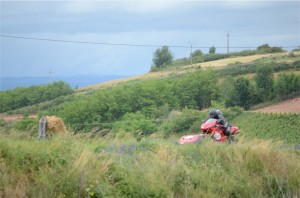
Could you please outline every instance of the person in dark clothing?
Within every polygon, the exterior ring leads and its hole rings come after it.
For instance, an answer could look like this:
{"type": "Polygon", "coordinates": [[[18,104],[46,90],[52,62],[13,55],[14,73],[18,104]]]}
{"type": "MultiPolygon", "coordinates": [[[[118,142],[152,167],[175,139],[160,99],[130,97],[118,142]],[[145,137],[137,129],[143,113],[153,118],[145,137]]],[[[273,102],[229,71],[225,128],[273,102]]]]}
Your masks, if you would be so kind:
{"type": "Polygon", "coordinates": [[[229,124],[222,114],[222,111],[214,109],[211,109],[209,112],[209,117],[212,118],[213,118],[218,120],[218,124],[219,122],[224,128],[225,129],[224,132],[225,135],[228,136],[230,135],[230,126],[229,124]]]}

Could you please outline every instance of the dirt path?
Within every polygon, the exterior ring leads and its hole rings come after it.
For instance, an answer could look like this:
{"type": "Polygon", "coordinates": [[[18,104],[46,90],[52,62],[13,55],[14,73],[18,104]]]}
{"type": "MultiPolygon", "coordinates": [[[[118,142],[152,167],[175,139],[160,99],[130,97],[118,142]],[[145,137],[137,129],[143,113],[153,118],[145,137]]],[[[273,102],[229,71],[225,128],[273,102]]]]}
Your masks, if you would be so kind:
{"type": "Polygon", "coordinates": [[[300,97],[299,97],[297,98],[296,98],[284,101],[280,103],[266,107],[256,110],[254,111],[257,112],[274,113],[300,113],[300,97]]]}

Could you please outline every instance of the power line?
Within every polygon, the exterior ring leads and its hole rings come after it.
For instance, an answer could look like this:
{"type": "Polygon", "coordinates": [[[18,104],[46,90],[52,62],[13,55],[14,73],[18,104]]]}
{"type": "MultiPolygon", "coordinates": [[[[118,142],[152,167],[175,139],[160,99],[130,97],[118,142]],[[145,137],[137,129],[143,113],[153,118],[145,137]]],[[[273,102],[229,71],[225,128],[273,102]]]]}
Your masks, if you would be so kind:
{"type": "MultiPolygon", "coordinates": [[[[114,43],[98,42],[82,41],[66,40],[56,39],[42,38],[30,37],[18,36],[4,35],[0,35],[2,37],[18,39],[35,40],[42,41],[59,42],[68,43],[85,44],[102,45],[122,46],[140,47],[163,47],[163,45],[155,45],[137,44],[119,43],[114,43]]],[[[168,47],[185,48],[189,48],[189,46],[170,46],[168,47]]]]}
{"type": "MultiPolygon", "coordinates": [[[[120,46],[139,47],[152,47],[159,48],[165,46],[167,46],[171,48],[191,48],[191,46],[171,45],[155,45],[139,44],[119,43],[96,42],[84,41],[67,40],[57,39],[42,38],[32,37],[20,36],[4,35],[0,35],[0,37],[17,39],[34,40],[41,41],[56,42],[67,43],[84,44],[101,45],[120,46]]],[[[258,47],[248,47],[244,46],[240,47],[236,47],[232,46],[231,49],[255,49],[258,47]]],[[[208,49],[212,47],[210,46],[211,47],[206,46],[193,46],[193,49],[208,49]]],[[[296,46],[280,46],[278,47],[285,48],[299,48],[300,45],[296,46]]],[[[215,47],[218,48],[222,48],[227,49],[230,47],[228,46],[224,46],[226,47],[221,46],[219,47],[215,47]]],[[[228,36],[229,38],[229,33],[228,36]]]]}

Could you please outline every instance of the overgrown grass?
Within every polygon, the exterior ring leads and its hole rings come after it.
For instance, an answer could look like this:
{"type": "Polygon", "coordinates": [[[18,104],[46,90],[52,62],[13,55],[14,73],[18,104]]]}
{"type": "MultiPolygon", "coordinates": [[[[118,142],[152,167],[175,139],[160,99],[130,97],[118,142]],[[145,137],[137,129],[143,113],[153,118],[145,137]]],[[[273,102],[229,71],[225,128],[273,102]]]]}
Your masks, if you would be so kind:
{"type": "Polygon", "coordinates": [[[165,140],[150,138],[144,139],[138,143],[133,139],[114,140],[92,139],[88,137],[68,135],[61,137],[55,137],[51,140],[39,141],[30,137],[25,138],[19,134],[10,133],[10,135],[1,135],[0,144],[0,197],[7,197],[296,197],[300,196],[300,155],[299,151],[283,148],[279,144],[255,139],[251,141],[240,141],[236,144],[216,144],[206,140],[200,145],[177,145],[165,140]]]}

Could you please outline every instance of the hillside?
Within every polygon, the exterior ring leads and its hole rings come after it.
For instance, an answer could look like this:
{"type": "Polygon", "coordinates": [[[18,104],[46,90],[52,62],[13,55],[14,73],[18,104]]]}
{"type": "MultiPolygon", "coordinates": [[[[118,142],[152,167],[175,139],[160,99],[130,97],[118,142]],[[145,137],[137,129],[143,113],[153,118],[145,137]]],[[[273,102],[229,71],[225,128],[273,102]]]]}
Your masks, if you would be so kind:
{"type": "MultiPolygon", "coordinates": [[[[244,75],[256,72],[254,61],[261,61],[257,65],[272,61],[267,67],[260,67],[267,70],[276,63],[281,61],[288,71],[275,77],[272,72],[262,76],[263,80],[269,76],[274,80],[272,97],[276,97],[294,92],[300,80],[300,76],[292,73],[300,67],[300,61],[295,64],[285,64],[300,58],[283,55],[262,57],[258,56],[235,58],[196,65],[172,68],[159,72],[154,72],[130,78],[103,83],[83,89],[77,93],[16,110],[28,114],[34,111],[42,115],[56,115],[62,118],[68,128],[68,133],[42,141],[37,140],[38,119],[26,118],[13,122],[0,121],[0,197],[177,197],[299,197],[300,175],[299,146],[300,114],[275,114],[245,111],[234,103],[226,109],[221,97],[227,96],[228,101],[236,100],[238,92],[229,92],[242,85],[240,91],[248,90],[246,100],[252,104],[262,104],[257,100],[263,97],[268,90],[264,90],[258,95],[260,88],[254,78],[259,74],[259,70],[250,78],[244,75]],[[239,141],[235,144],[217,144],[208,137],[199,144],[181,145],[175,144],[181,135],[199,133],[201,124],[208,116],[208,111],[210,107],[222,109],[224,115],[231,124],[238,126],[241,132],[237,137],[239,141]],[[220,76],[229,81],[218,81],[220,76]],[[218,68],[220,70],[204,69],[208,67],[218,68]],[[227,64],[235,64],[227,67],[232,69],[226,71],[227,64]],[[290,92],[280,92],[285,90],[287,85],[290,92]],[[225,86],[221,95],[218,92],[225,86]],[[219,181],[226,181],[226,185],[219,181]]],[[[299,106],[299,98],[285,102],[299,106]]],[[[289,109],[281,106],[280,111],[289,109]]],[[[271,97],[262,102],[272,101],[271,97]]],[[[289,108],[294,110],[296,106],[289,108]]]]}
{"type": "Polygon", "coordinates": [[[255,110],[255,112],[272,113],[300,113],[300,97],[297,98],[286,100],[282,102],[262,108],[255,110]]]}
{"type": "MultiPolygon", "coordinates": [[[[104,89],[104,92],[108,94],[107,88],[115,87],[119,91],[121,90],[135,92],[142,94],[141,91],[135,90],[135,87],[142,87],[146,93],[160,87],[160,93],[153,93],[158,98],[164,97],[160,94],[166,93],[170,91],[170,86],[174,86],[169,94],[164,96],[165,103],[170,104],[170,94],[181,93],[173,96],[175,97],[179,97],[186,102],[179,101],[182,105],[194,108],[193,104],[198,103],[201,108],[208,104],[199,104],[199,97],[204,94],[204,92],[200,92],[191,98],[191,91],[197,91],[193,89],[199,84],[199,90],[203,90],[203,86],[197,79],[197,73],[204,71],[213,78],[209,72],[210,71],[214,71],[214,75],[219,76],[223,79],[233,76],[242,76],[247,78],[253,80],[257,66],[267,64],[274,68],[275,81],[283,72],[288,75],[293,74],[299,76],[300,60],[300,52],[294,52],[291,54],[287,52],[283,53],[256,55],[228,58],[219,60],[184,66],[168,67],[160,72],[151,72],[141,75],[100,83],[77,90],[74,94],[67,97],[59,98],[28,106],[14,110],[10,110],[8,114],[22,114],[26,115],[35,114],[63,103],[67,103],[79,97],[75,95],[80,95],[85,96],[88,92],[87,100],[90,100],[90,96],[94,96],[98,89],[104,89]],[[159,79],[155,83],[152,79],[159,79]],[[161,87],[164,82],[167,86],[161,87]],[[189,74],[196,74],[194,77],[189,74]],[[186,96],[182,95],[185,91],[186,96]],[[151,90],[146,91],[151,87],[151,90]]],[[[7,121],[12,119],[4,114],[0,116],[7,121]]],[[[233,86],[231,80],[223,83],[225,83],[227,87],[233,86]]],[[[122,94],[118,98],[127,97],[133,97],[132,99],[136,98],[134,95],[130,96],[122,94]]],[[[298,112],[297,108],[290,107],[291,111],[298,112]]],[[[218,82],[220,87],[223,82],[223,80],[218,82]]],[[[119,103],[118,99],[116,97],[116,103],[119,103]]],[[[228,95],[229,97],[228,92],[222,94],[228,95]]],[[[24,116],[16,115],[19,118],[24,116]]],[[[294,85],[294,80],[290,79],[294,85]]],[[[151,98],[155,99],[153,94],[151,98]]],[[[32,96],[27,99],[31,100],[32,96]]],[[[205,100],[210,101],[207,97],[205,100]]],[[[226,100],[230,101],[230,97],[226,100]]],[[[298,106],[298,103],[293,104],[298,106]]],[[[211,99],[216,100],[216,98],[211,99]]],[[[58,113],[54,111],[53,113],[58,113]]],[[[100,112],[95,113],[99,114],[100,112]]]]}
{"type": "Polygon", "coordinates": [[[164,71],[155,72],[151,72],[144,74],[131,77],[114,80],[96,84],[89,86],[84,87],[79,89],[78,92],[84,92],[89,91],[96,90],[117,85],[127,82],[137,80],[142,80],[156,78],[164,78],[170,76],[179,75],[183,73],[196,71],[202,68],[217,68],[215,69],[223,68],[229,65],[237,63],[250,63],[254,61],[257,61],[264,58],[268,58],[280,61],[290,62],[294,60],[300,60],[300,52],[293,52],[296,56],[296,58],[291,57],[284,60],[283,61],[283,57],[287,57],[289,54],[289,52],[282,53],[265,54],[259,55],[254,55],[239,57],[229,58],[201,63],[194,64],[185,66],[170,68],[164,71]]]}

